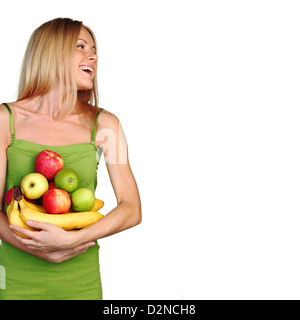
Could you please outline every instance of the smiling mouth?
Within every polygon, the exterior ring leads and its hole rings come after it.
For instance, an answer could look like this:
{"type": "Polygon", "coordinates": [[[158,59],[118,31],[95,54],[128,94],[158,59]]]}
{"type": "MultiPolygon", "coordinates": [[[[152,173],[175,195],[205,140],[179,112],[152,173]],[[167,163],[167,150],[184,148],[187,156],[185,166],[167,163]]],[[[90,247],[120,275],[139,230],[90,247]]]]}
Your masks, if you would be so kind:
{"type": "Polygon", "coordinates": [[[94,69],[92,67],[88,66],[81,66],[80,68],[83,72],[88,73],[91,77],[94,71],[94,69]]]}

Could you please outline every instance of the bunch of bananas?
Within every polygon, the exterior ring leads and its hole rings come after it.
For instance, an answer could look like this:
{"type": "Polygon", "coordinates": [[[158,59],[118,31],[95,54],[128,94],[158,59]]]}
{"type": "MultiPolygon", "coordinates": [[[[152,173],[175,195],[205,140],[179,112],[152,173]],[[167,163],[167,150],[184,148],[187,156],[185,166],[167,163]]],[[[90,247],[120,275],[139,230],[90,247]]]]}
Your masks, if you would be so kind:
{"type": "MultiPolygon", "coordinates": [[[[20,187],[15,186],[13,189],[13,198],[6,211],[9,223],[32,231],[36,230],[30,227],[25,223],[29,220],[33,220],[41,222],[48,223],[59,226],[65,230],[81,229],[90,225],[100,220],[103,216],[98,210],[102,208],[104,204],[102,200],[96,199],[94,207],[89,211],[83,212],[79,212],[71,211],[67,213],[61,214],[48,214],[43,207],[35,204],[30,203],[25,200],[20,187]]],[[[24,237],[25,236],[17,232],[15,232],[24,237]]]]}

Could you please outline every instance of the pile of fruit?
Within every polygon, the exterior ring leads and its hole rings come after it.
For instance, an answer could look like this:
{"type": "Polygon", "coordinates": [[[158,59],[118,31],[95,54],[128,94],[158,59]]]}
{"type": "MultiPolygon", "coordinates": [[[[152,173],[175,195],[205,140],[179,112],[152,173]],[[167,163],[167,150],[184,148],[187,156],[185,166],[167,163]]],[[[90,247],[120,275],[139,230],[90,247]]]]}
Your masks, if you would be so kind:
{"type": "Polygon", "coordinates": [[[104,204],[102,200],[96,199],[93,192],[87,188],[78,188],[79,184],[79,178],[77,173],[71,168],[64,168],[64,162],[62,158],[58,153],[48,150],[44,150],[38,154],[35,160],[34,172],[24,176],[20,186],[15,186],[6,192],[5,197],[5,201],[8,207],[6,211],[9,223],[28,229],[33,230],[25,222],[29,220],[34,220],[54,224],[66,230],[80,229],[90,225],[100,220],[103,216],[98,210],[102,208],[104,204]]]}

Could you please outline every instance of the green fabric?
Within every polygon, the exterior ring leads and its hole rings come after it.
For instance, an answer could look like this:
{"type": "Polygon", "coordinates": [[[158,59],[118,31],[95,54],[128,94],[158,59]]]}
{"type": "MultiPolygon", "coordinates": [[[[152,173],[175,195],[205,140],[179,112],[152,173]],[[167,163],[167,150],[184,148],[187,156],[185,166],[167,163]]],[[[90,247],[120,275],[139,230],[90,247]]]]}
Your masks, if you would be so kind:
{"type": "MultiPolygon", "coordinates": [[[[3,241],[0,247],[0,265],[2,272],[2,278],[5,273],[5,289],[0,288],[0,300],[79,300],[102,300],[102,288],[100,275],[99,256],[99,245],[92,246],[84,253],[62,263],[51,263],[37,257],[24,252],[3,241]]],[[[37,144],[27,141],[14,138],[14,132],[12,114],[8,106],[6,106],[10,112],[12,140],[10,145],[7,150],[7,172],[5,188],[5,192],[15,185],[19,185],[24,176],[34,171],[34,163],[36,155],[43,150],[51,150],[60,154],[64,161],[64,167],[72,168],[77,172],[80,180],[79,187],[89,187],[94,193],[97,185],[97,169],[99,161],[99,154],[96,146],[92,142],[76,144],[64,146],[49,146],[37,144]]],[[[7,208],[4,202],[4,213],[7,208]]],[[[93,130],[92,138],[96,137],[93,130]]]]}
{"type": "Polygon", "coordinates": [[[97,120],[100,113],[103,109],[101,108],[98,112],[96,116],[92,131],[91,141],[94,145],[96,132],[97,126],[97,120]]]}
{"type": "Polygon", "coordinates": [[[13,120],[12,112],[9,106],[5,103],[4,104],[8,110],[10,119],[10,124],[11,138],[14,139],[15,137],[14,123],[13,120]]]}

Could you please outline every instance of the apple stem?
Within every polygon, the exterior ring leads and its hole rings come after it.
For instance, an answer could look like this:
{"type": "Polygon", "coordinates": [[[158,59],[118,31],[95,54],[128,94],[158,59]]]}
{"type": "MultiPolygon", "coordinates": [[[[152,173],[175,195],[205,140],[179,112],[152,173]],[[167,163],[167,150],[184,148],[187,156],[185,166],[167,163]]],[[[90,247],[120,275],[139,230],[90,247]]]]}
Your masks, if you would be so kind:
{"type": "Polygon", "coordinates": [[[14,186],[13,189],[13,199],[17,201],[20,201],[22,198],[23,193],[22,192],[21,187],[17,186],[14,186]]]}

